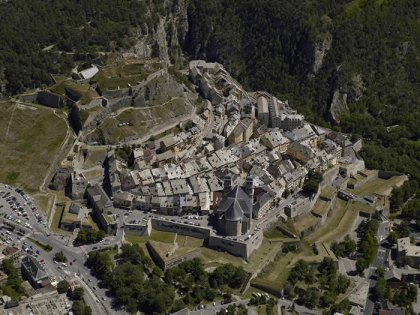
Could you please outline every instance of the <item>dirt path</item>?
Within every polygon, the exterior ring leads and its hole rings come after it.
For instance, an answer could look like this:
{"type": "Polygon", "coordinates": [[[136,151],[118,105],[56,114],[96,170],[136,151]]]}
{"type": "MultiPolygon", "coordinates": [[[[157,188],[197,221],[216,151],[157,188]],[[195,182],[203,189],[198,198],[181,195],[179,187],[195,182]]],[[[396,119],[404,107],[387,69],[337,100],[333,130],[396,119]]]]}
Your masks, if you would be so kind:
{"type": "Polygon", "coordinates": [[[10,128],[11,125],[13,120],[15,109],[16,111],[17,104],[15,103],[13,108],[11,116],[7,127],[4,143],[6,144],[8,135],[10,128]]]}
{"type": "Polygon", "coordinates": [[[118,109],[115,115],[111,117],[115,118],[117,117],[122,113],[127,110],[133,109],[134,110],[152,109],[156,109],[155,108],[164,106],[169,103],[175,100],[180,99],[180,97],[174,97],[170,100],[161,104],[153,106],[141,107],[135,107],[133,106],[125,107],[118,109]]]}

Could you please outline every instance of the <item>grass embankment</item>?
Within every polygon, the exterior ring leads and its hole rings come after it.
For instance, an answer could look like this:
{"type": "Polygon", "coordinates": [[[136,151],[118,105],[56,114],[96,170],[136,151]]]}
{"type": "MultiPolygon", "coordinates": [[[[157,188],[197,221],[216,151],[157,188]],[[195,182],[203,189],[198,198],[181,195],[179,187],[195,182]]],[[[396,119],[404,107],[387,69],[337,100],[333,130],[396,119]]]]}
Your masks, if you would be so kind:
{"type": "Polygon", "coordinates": [[[65,207],[63,206],[57,206],[52,221],[50,228],[53,232],[63,234],[73,234],[73,232],[71,231],[64,230],[60,228],[60,225],[64,210],[65,207]]]}
{"type": "Polygon", "coordinates": [[[2,158],[0,160],[0,182],[12,185],[23,189],[27,192],[32,194],[37,192],[54,157],[57,153],[66,135],[67,126],[64,120],[59,118],[55,115],[53,110],[37,105],[29,106],[12,104],[11,102],[0,102],[0,110],[2,114],[0,117],[0,150],[2,158]]]}
{"type": "Polygon", "coordinates": [[[53,201],[53,196],[41,194],[37,194],[33,196],[39,211],[41,211],[45,213],[46,214],[48,214],[53,201]]]}
{"type": "Polygon", "coordinates": [[[99,97],[99,96],[95,90],[90,88],[90,84],[88,83],[83,84],[79,84],[74,81],[70,79],[68,80],[62,80],[55,85],[51,88],[52,92],[53,92],[59,95],[64,96],[66,95],[65,88],[69,88],[79,93],[81,96],[80,100],[81,104],[89,104],[95,97],[99,97]]]}
{"type": "Polygon", "coordinates": [[[367,194],[389,195],[393,186],[398,186],[402,184],[407,177],[404,175],[399,176],[395,176],[387,180],[379,178],[368,182],[360,187],[353,190],[349,188],[349,191],[361,197],[363,197],[367,194]]]}

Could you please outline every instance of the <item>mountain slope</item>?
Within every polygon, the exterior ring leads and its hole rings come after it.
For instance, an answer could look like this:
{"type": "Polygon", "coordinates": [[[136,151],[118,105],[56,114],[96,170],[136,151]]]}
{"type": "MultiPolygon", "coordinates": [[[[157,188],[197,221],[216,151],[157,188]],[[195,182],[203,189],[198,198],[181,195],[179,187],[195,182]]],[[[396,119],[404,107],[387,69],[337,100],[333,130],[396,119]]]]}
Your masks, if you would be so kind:
{"type": "Polygon", "coordinates": [[[362,154],[367,160],[367,166],[395,170],[412,174],[420,178],[418,158],[409,148],[420,136],[419,118],[420,82],[419,48],[420,43],[419,2],[414,0],[367,0],[345,1],[319,0],[306,2],[277,0],[260,1],[252,0],[218,0],[209,2],[197,1],[191,3],[189,8],[190,28],[184,47],[193,57],[220,61],[246,86],[252,90],[265,89],[283,99],[288,99],[290,104],[304,114],[307,119],[324,125],[326,119],[346,132],[351,132],[364,138],[367,145],[362,154]],[[386,126],[399,125],[388,133],[386,126]],[[404,163],[399,163],[398,158],[404,159],[404,163]]]}

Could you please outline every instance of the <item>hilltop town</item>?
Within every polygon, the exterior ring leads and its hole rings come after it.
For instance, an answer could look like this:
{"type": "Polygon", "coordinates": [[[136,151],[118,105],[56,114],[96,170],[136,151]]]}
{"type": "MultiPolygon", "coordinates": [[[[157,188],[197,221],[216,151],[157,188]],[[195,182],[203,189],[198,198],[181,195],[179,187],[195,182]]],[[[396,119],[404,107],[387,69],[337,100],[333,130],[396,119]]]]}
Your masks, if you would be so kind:
{"type": "MultiPolygon", "coordinates": [[[[100,254],[109,252],[125,256],[121,244],[139,244],[140,257],[153,260],[153,274],[165,273],[165,282],[171,270],[179,270],[190,264],[200,264],[213,277],[211,270],[233,263],[241,275],[237,284],[217,289],[210,284],[202,286],[214,293],[203,300],[184,285],[171,283],[175,292],[196,298],[196,302],[165,306],[174,311],[194,305],[194,312],[202,312],[205,305],[209,314],[224,310],[224,303],[231,305],[231,288],[237,288],[239,304],[270,304],[292,312],[292,300],[299,302],[302,311],[312,314],[320,314],[315,308],[326,308],[358,314],[382,310],[399,313],[399,307],[369,301],[368,293],[377,283],[356,275],[371,277],[378,268],[386,270],[385,279],[389,285],[399,287],[416,280],[417,271],[393,267],[392,260],[408,256],[417,264],[418,253],[406,235],[400,234],[395,258],[389,248],[381,247],[392,230],[398,231],[401,222],[391,224],[387,218],[390,208],[388,197],[393,187],[402,185],[408,180],[404,174],[382,170],[368,170],[358,153],[362,147],[362,139],[311,123],[288,104],[265,91],[248,92],[219,64],[194,59],[183,74],[162,68],[155,62],[148,68],[147,75],[135,84],[113,90],[109,85],[113,75],[103,82],[98,79],[107,68],[93,66],[65,80],[61,95],[46,91],[23,95],[20,106],[31,108],[31,100],[55,109],[66,105],[70,110],[69,119],[77,135],[49,185],[50,191],[63,191],[66,197],[55,201],[48,219],[37,213],[24,191],[18,190],[46,237],[37,235],[38,244],[50,244],[70,258],[70,266],[64,263],[57,273],[49,262],[51,254],[44,254],[23,244],[21,251],[14,242],[11,256],[16,264],[23,255],[21,269],[35,290],[45,289],[72,274],[74,268],[76,280],[85,287],[95,313],[114,311],[106,298],[110,285],[104,285],[103,271],[96,270],[97,280],[89,274],[100,254]],[[332,276],[331,280],[348,284],[334,293],[341,303],[325,302],[328,297],[309,297],[315,287],[301,291],[296,298],[291,288],[298,287],[294,278],[296,268],[305,273],[315,272],[320,280],[326,269],[332,276]],[[375,234],[375,242],[363,245],[371,232],[375,234]],[[78,265],[87,258],[91,267],[78,265]],[[79,86],[90,85],[89,89],[82,93],[79,86]],[[166,97],[159,94],[161,90],[169,92],[166,97]],[[215,298],[218,294],[222,299],[220,303],[215,298]]],[[[26,223],[13,215],[5,214],[4,226],[19,233],[19,243],[39,228],[30,224],[32,218],[9,192],[0,194],[30,222],[26,223]]]]}
{"type": "MultiPolygon", "coordinates": [[[[288,105],[287,101],[281,101],[264,91],[250,93],[243,90],[220,64],[201,61],[191,61],[189,67],[189,76],[204,98],[204,106],[190,122],[184,131],[166,136],[162,139],[135,145],[128,160],[117,154],[123,145],[110,146],[104,159],[105,177],[94,182],[84,179],[83,174],[74,170],[70,175],[68,194],[74,200],[82,199],[85,195],[96,213],[102,228],[109,234],[114,234],[120,228],[114,208],[150,212],[147,221],[123,222],[125,234],[148,235],[150,225],[155,229],[208,239],[210,247],[248,258],[259,246],[263,238],[262,231],[270,222],[280,218],[284,221],[310,213],[319,197],[322,187],[330,186],[338,177],[343,179],[364,172],[364,162],[356,156],[361,147],[361,140],[352,141],[349,136],[311,124],[288,105]],[[315,183],[315,188],[305,184],[308,180],[308,174],[324,173],[323,180],[315,183]],[[192,216],[209,216],[209,222],[190,220],[192,216]]],[[[89,155],[89,148],[79,145],[79,151],[74,163],[89,155]]],[[[327,211],[319,217],[325,222],[327,211]]]]}

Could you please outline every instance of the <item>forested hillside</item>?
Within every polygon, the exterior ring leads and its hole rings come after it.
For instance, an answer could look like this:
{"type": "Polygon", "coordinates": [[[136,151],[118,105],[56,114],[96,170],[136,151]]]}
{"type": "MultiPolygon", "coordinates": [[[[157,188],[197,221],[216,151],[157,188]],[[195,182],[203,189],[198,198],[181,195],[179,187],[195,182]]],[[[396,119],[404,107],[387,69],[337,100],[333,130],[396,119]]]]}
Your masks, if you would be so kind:
{"type": "Polygon", "coordinates": [[[52,83],[51,74],[68,74],[75,65],[82,69],[94,62],[99,64],[104,52],[125,51],[147,36],[146,43],[158,57],[166,52],[172,62],[179,62],[178,41],[188,57],[220,62],[249,90],[266,90],[285,100],[305,115],[307,120],[353,133],[366,139],[362,155],[366,159],[367,167],[401,171],[420,179],[420,112],[420,64],[419,60],[420,38],[420,0],[322,0],[302,1],[280,0],[214,0],[210,1],[188,0],[129,0],[125,1],[103,0],[15,0],[0,3],[0,93],[2,84],[6,85],[6,93],[12,95],[37,87],[45,88],[52,83]],[[157,33],[169,43],[167,50],[161,49],[162,41],[155,38],[157,33]],[[164,25],[160,33],[155,30],[164,25]]]}
{"type": "Polygon", "coordinates": [[[420,41],[419,0],[338,0],[295,1],[273,0],[264,1],[248,0],[217,0],[213,1],[194,1],[189,7],[190,32],[184,47],[193,57],[220,61],[250,90],[263,89],[275,94],[281,99],[288,99],[290,104],[304,114],[307,119],[323,125],[330,125],[325,121],[332,121],[345,132],[351,132],[366,139],[365,146],[361,154],[366,159],[368,167],[401,171],[420,179],[420,126],[419,122],[420,96],[420,76],[419,49],[420,41]],[[336,113],[336,121],[331,120],[336,113]]]}
{"type": "Polygon", "coordinates": [[[45,86],[53,83],[50,74],[69,74],[75,62],[84,62],[88,68],[92,60],[98,58],[98,52],[126,49],[133,43],[128,40],[129,36],[140,35],[156,25],[159,20],[159,14],[165,14],[163,7],[153,5],[153,1],[146,1],[80,0],[76,1],[66,0],[14,0],[0,3],[0,36],[1,40],[0,55],[0,80],[6,83],[7,91],[12,94],[20,93],[28,88],[35,88],[45,86]]]}

